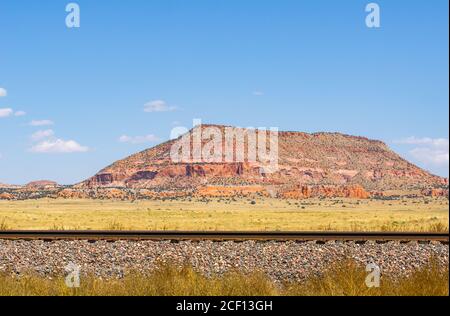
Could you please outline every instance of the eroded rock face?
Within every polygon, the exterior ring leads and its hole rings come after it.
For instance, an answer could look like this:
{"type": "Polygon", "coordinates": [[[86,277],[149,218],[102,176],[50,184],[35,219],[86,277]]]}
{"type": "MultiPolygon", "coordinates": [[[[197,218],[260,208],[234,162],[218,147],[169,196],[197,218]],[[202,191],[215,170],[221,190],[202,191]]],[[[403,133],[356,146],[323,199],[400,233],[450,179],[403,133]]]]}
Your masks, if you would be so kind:
{"type": "Polygon", "coordinates": [[[305,198],[318,197],[341,197],[345,198],[366,199],[372,196],[364,188],[358,185],[344,186],[313,186],[303,185],[305,186],[300,186],[292,190],[281,192],[280,196],[284,198],[301,199],[305,198]]]}
{"type": "Polygon", "coordinates": [[[425,196],[436,197],[449,197],[449,189],[435,188],[433,189],[426,189],[422,190],[422,194],[425,196]]]}
{"type": "Polygon", "coordinates": [[[153,180],[156,176],[159,173],[152,171],[139,171],[130,177],[132,181],[147,180],[153,180]]]}
{"type": "Polygon", "coordinates": [[[89,194],[87,192],[80,190],[68,189],[64,189],[57,193],[57,197],[61,198],[70,199],[78,199],[89,198],[89,194]]]}
{"type": "Polygon", "coordinates": [[[95,176],[95,181],[92,183],[94,183],[101,186],[104,185],[108,185],[114,182],[114,177],[112,173],[103,173],[95,176]]]}
{"type": "MultiPolygon", "coordinates": [[[[424,190],[435,190],[428,194],[437,195],[443,194],[439,189],[445,190],[448,180],[431,174],[406,161],[380,141],[335,133],[320,133],[310,134],[298,132],[278,132],[278,169],[267,171],[261,163],[247,160],[240,162],[203,162],[199,161],[183,162],[172,162],[171,157],[171,149],[176,140],[172,140],[119,161],[104,169],[93,177],[75,186],[76,190],[83,190],[99,188],[122,188],[145,189],[157,192],[200,192],[216,195],[218,191],[237,192],[243,191],[252,186],[271,186],[283,188],[277,191],[280,196],[301,198],[318,196],[335,197],[366,198],[372,193],[378,196],[389,190],[424,190]]],[[[228,152],[223,138],[223,159],[228,152]]],[[[226,126],[214,126],[217,130],[224,131],[226,126]]],[[[248,152],[248,147],[243,147],[244,154],[248,152]]],[[[232,150],[238,150],[234,142],[232,150]]],[[[242,130],[245,134],[250,130],[242,130]]],[[[206,128],[210,125],[196,128],[206,128]]],[[[204,139],[202,144],[207,143],[204,139]]],[[[263,189],[260,193],[267,191],[263,189]]]]}
{"type": "Polygon", "coordinates": [[[3,192],[5,193],[1,193],[0,196],[0,200],[14,200],[15,198],[15,196],[9,193],[3,192]]]}

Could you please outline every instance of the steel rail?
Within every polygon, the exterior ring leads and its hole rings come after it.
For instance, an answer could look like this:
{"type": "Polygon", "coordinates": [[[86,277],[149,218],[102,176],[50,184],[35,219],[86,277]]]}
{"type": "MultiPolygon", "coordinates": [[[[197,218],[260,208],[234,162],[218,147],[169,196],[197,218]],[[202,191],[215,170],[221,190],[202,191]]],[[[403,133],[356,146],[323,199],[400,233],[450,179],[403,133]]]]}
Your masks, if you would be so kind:
{"type": "Polygon", "coordinates": [[[196,241],[200,240],[221,241],[244,241],[248,240],[267,241],[316,241],[320,242],[333,241],[378,241],[382,242],[391,241],[409,242],[412,241],[422,241],[426,242],[435,241],[449,243],[449,233],[399,232],[319,232],[315,231],[307,232],[283,232],[273,231],[267,232],[245,231],[239,231],[235,232],[229,231],[62,231],[45,231],[29,230],[25,231],[13,230],[7,230],[5,231],[0,231],[0,240],[42,240],[46,241],[61,240],[83,240],[94,241],[103,240],[107,241],[126,240],[181,241],[189,240],[196,241]]]}

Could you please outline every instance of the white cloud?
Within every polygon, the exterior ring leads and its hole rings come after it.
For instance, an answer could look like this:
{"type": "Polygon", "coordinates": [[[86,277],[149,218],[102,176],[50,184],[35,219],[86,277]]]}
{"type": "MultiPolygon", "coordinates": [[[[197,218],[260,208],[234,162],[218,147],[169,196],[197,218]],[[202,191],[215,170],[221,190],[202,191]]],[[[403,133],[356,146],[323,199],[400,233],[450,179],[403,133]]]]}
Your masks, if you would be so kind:
{"type": "Polygon", "coordinates": [[[136,136],[130,137],[132,136],[123,135],[120,137],[119,137],[118,141],[124,143],[139,144],[144,143],[159,142],[160,140],[158,137],[152,134],[144,136],[136,136]]]}
{"type": "Polygon", "coordinates": [[[82,152],[86,152],[90,149],[88,147],[82,146],[75,141],[71,140],[66,141],[61,139],[56,139],[52,140],[46,140],[39,143],[32,147],[29,151],[36,153],[69,153],[82,152]]]}
{"type": "Polygon", "coordinates": [[[449,162],[449,139],[445,138],[431,138],[427,137],[419,138],[413,136],[394,142],[400,144],[412,145],[415,147],[409,151],[409,152],[412,157],[418,161],[427,165],[439,167],[443,167],[448,166],[449,162]]]}
{"type": "Polygon", "coordinates": [[[144,105],[144,111],[147,112],[164,112],[173,111],[177,109],[177,107],[168,105],[165,101],[161,100],[156,100],[149,102],[144,105]]]}
{"type": "Polygon", "coordinates": [[[37,141],[54,136],[54,131],[50,129],[46,130],[40,130],[32,134],[31,138],[33,141],[37,141]]]}
{"type": "Polygon", "coordinates": [[[89,148],[81,145],[73,140],[68,140],[68,141],[55,137],[55,133],[51,128],[46,130],[40,130],[36,132],[31,135],[31,140],[37,143],[30,148],[30,151],[36,153],[66,153],[85,152],[89,150],[89,148]]]}
{"type": "Polygon", "coordinates": [[[3,88],[0,87],[0,97],[3,97],[7,96],[7,90],[3,88]]]}
{"type": "Polygon", "coordinates": [[[44,126],[53,125],[54,123],[53,121],[49,120],[32,120],[30,123],[31,126],[44,126]]]}
{"type": "Polygon", "coordinates": [[[26,115],[26,112],[22,111],[18,111],[14,112],[14,110],[10,108],[0,108],[0,118],[5,117],[7,117],[13,115],[17,117],[26,115]]]}
{"type": "Polygon", "coordinates": [[[26,112],[24,111],[17,111],[13,114],[18,117],[21,116],[25,116],[26,114],[26,112]]]}
{"type": "Polygon", "coordinates": [[[10,108],[0,108],[0,118],[8,117],[9,116],[13,114],[13,110],[10,108]]]}
{"type": "Polygon", "coordinates": [[[410,153],[414,158],[423,163],[438,166],[444,166],[449,164],[449,152],[444,150],[439,150],[428,148],[422,147],[424,148],[416,148],[410,151],[410,153]]]}
{"type": "Polygon", "coordinates": [[[253,94],[255,96],[263,96],[264,94],[264,92],[260,91],[253,91],[252,95],[253,94]]]}
{"type": "Polygon", "coordinates": [[[396,143],[400,144],[419,145],[427,145],[435,147],[444,147],[448,148],[449,146],[449,140],[445,138],[437,138],[435,139],[427,137],[419,138],[413,136],[400,140],[396,141],[396,143]]]}

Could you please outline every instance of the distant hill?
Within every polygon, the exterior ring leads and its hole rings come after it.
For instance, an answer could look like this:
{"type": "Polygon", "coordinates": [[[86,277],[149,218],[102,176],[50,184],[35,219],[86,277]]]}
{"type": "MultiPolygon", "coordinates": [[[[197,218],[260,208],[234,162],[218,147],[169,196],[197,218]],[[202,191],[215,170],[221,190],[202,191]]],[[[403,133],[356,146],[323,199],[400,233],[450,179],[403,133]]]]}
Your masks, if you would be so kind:
{"type": "Polygon", "coordinates": [[[14,189],[22,187],[18,185],[12,185],[8,184],[0,183],[0,189],[14,189]]]}
{"type": "MultiPolygon", "coordinates": [[[[177,192],[206,195],[231,195],[248,191],[287,197],[332,196],[366,197],[370,195],[381,195],[385,192],[392,191],[439,190],[448,186],[448,180],[430,173],[407,161],[394,152],[383,142],[362,137],[333,133],[278,132],[278,169],[271,173],[265,171],[263,163],[251,161],[235,162],[209,162],[195,161],[173,162],[170,155],[172,146],[182,138],[172,140],[113,163],[85,181],[73,187],[78,190],[83,190],[104,188],[145,189],[155,192],[177,192]]],[[[220,132],[224,135],[227,127],[216,125],[203,125],[191,130],[185,137],[191,137],[190,145],[193,150],[193,134],[209,128],[220,132]]],[[[252,130],[236,129],[246,135],[251,135],[252,130]]],[[[225,150],[225,138],[222,137],[222,145],[225,150]]],[[[202,147],[210,141],[203,139],[202,147]]],[[[248,153],[247,143],[243,150],[248,153]]],[[[233,151],[237,144],[233,141],[233,151]]],[[[224,149],[223,158],[227,154],[224,149]]]]}
{"type": "Polygon", "coordinates": [[[40,180],[38,181],[34,181],[29,183],[25,185],[25,188],[30,189],[45,189],[58,187],[58,183],[53,181],[45,180],[40,180]]]}
{"type": "Polygon", "coordinates": [[[38,181],[34,181],[27,184],[23,186],[21,185],[12,185],[8,184],[0,183],[0,189],[12,189],[37,190],[44,189],[55,188],[59,187],[58,183],[53,181],[45,180],[40,180],[38,181]]]}

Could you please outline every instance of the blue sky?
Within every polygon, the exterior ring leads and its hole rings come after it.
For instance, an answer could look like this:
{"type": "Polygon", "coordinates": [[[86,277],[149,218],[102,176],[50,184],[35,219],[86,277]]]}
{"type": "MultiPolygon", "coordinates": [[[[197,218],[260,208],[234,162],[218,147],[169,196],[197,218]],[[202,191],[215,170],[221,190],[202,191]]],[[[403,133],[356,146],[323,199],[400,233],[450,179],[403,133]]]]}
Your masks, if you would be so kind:
{"type": "Polygon", "coordinates": [[[81,27],[69,29],[65,25],[67,1],[0,0],[0,182],[19,184],[38,179],[49,179],[68,184],[83,180],[114,161],[167,139],[174,125],[191,126],[193,118],[201,118],[205,122],[243,126],[262,126],[307,132],[334,131],[383,140],[404,157],[437,174],[448,176],[449,83],[448,44],[448,0],[416,0],[376,1],[381,9],[381,29],[369,29],[365,23],[365,6],[371,1],[353,0],[225,0],[76,1],[81,8],[81,27]]]}

